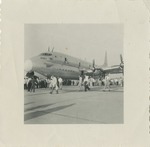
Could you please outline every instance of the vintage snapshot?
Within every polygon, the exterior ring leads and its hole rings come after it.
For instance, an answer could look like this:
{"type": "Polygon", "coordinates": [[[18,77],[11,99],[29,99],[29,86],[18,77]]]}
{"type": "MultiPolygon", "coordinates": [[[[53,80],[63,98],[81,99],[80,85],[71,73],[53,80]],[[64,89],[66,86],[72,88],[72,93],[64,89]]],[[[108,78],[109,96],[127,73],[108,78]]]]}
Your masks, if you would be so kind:
{"type": "Polygon", "coordinates": [[[0,14],[0,147],[85,147],[150,147],[150,142],[149,138],[150,132],[150,76],[149,70],[150,60],[149,56],[150,38],[149,28],[150,24],[150,2],[147,0],[128,0],[124,1],[118,0],[43,0],[3,0],[1,3],[0,14]]]}
{"type": "Polygon", "coordinates": [[[24,24],[24,57],[25,61],[24,68],[24,123],[27,124],[123,124],[124,116],[124,111],[123,113],[124,106],[123,102],[124,80],[123,41],[123,24],[24,24]]]}

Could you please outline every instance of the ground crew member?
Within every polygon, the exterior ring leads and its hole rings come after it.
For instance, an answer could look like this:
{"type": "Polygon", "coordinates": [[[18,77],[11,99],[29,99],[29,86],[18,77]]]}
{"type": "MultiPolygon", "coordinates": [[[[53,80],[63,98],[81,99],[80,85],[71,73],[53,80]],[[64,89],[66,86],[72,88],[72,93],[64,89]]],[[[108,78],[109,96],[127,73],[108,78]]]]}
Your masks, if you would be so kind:
{"type": "Polygon", "coordinates": [[[110,92],[110,83],[109,79],[110,81],[109,75],[109,74],[105,76],[105,89],[104,87],[105,91],[107,88],[110,92]]]}
{"type": "Polygon", "coordinates": [[[51,76],[51,90],[50,94],[52,94],[54,89],[55,89],[57,94],[58,94],[58,87],[57,82],[57,78],[53,76],[51,76]]]}
{"type": "Polygon", "coordinates": [[[85,75],[84,82],[85,91],[90,90],[89,85],[89,77],[85,75]]]}
{"type": "Polygon", "coordinates": [[[61,77],[59,77],[58,80],[59,87],[58,85],[59,89],[63,90],[62,89],[62,83],[63,81],[61,77]]]}
{"type": "Polygon", "coordinates": [[[32,91],[35,92],[35,87],[36,81],[35,77],[32,77],[31,82],[31,93],[32,91]]]}

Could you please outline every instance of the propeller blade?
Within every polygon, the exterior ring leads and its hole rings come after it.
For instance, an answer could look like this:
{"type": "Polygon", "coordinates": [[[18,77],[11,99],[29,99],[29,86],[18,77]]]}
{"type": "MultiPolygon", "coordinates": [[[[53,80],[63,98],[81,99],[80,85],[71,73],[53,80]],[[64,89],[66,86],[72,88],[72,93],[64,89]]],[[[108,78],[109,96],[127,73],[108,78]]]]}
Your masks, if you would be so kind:
{"type": "Polygon", "coordinates": [[[93,59],[93,72],[95,72],[95,59],[93,59]]]}
{"type": "Polygon", "coordinates": [[[120,60],[122,64],[124,63],[122,55],[120,53],[120,60]]]}
{"type": "Polygon", "coordinates": [[[120,53],[120,62],[121,60],[120,67],[123,68],[124,67],[124,63],[122,55],[120,53]]]}
{"type": "Polygon", "coordinates": [[[122,70],[123,75],[124,73],[124,63],[122,55],[120,53],[120,58],[121,64],[120,62],[120,67],[122,70]]]}
{"type": "Polygon", "coordinates": [[[95,68],[95,59],[93,59],[93,68],[95,68]]]}

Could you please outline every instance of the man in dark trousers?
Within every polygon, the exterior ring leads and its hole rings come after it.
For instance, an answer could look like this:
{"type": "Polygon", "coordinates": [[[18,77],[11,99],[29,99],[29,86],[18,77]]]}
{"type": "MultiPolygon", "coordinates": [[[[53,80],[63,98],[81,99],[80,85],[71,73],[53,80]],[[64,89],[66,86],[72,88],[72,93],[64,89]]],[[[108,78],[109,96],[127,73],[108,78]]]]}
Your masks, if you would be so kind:
{"type": "Polygon", "coordinates": [[[36,80],[34,76],[33,75],[31,82],[31,93],[32,91],[35,92],[35,88],[36,80]]]}
{"type": "Polygon", "coordinates": [[[84,82],[85,91],[90,90],[89,85],[89,77],[85,75],[84,82]]]}
{"type": "Polygon", "coordinates": [[[28,92],[30,92],[31,88],[31,84],[32,86],[31,81],[33,79],[29,78],[28,78],[27,83],[28,92]]]}

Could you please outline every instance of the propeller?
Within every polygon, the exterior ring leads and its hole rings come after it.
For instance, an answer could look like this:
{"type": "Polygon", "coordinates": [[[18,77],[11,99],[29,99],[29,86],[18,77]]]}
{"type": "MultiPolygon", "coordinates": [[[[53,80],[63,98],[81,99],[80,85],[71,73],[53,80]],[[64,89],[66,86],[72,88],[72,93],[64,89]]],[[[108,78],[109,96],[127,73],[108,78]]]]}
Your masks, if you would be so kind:
{"type": "Polygon", "coordinates": [[[120,53],[120,57],[121,63],[124,63],[122,55],[120,53]]]}
{"type": "Polygon", "coordinates": [[[92,68],[93,66],[93,71],[94,73],[96,69],[95,68],[95,59],[93,59],[92,68]]]}
{"type": "Polygon", "coordinates": [[[93,59],[93,72],[96,72],[94,71],[99,70],[102,74],[104,72],[102,68],[98,67],[97,69],[95,66],[95,59],[93,59]]]}
{"type": "Polygon", "coordinates": [[[120,62],[121,60],[120,67],[123,68],[124,67],[124,63],[122,55],[120,55],[120,62]]]}
{"type": "Polygon", "coordinates": [[[120,53],[120,58],[121,64],[120,62],[120,67],[122,70],[122,71],[124,75],[124,63],[122,55],[120,53]]]}
{"type": "Polygon", "coordinates": [[[93,68],[95,68],[95,59],[93,59],[93,68]]]}

